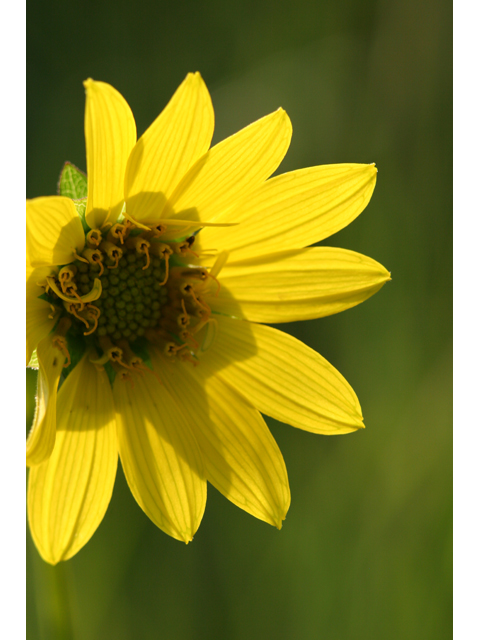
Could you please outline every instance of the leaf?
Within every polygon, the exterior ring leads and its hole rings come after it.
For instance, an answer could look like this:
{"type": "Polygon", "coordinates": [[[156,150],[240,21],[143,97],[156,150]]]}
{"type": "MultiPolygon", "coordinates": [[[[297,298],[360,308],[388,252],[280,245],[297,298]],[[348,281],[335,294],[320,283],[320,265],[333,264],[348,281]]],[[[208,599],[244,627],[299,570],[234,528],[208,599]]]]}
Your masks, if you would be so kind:
{"type": "Polygon", "coordinates": [[[77,365],[82,358],[87,348],[87,344],[83,335],[76,333],[72,327],[66,334],[68,352],[69,352],[71,361],[69,366],[63,369],[60,381],[60,386],[77,365]]]}
{"type": "Polygon", "coordinates": [[[74,205],[79,216],[81,220],[85,233],[87,233],[90,229],[86,221],[85,215],[86,211],[87,198],[84,198],[80,200],[74,200],[74,205]]]}
{"type": "Polygon", "coordinates": [[[63,167],[60,176],[57,189],[59,195],[68,197],[74,200],[82,199],[87,197],[87,176],[70,162],[66,162],[63,167]]]}
{"type": "Polygon", "coordinates": [[[112,366],[110,362],[108,362],[104,365],[104,369],[107,374],[111,386],[113,389],[113,385],[116,375],[116,373],[112,366]]]}
{"type": "Polygon", "coordinates": [[[153,370],[153,366],[148,349],[149,343],[145,338],[140,337],[134,342],[130,346],[135,355],[141,358],[146,366],[153,370]]]}
{"type": "Polygon", "coordinates": [[[34,349],[31,356],[30,360],[27,366],[30,368],[34,369],[38,369],[39,367],[38,359],[37,354],[37,349],[34,349]]]}

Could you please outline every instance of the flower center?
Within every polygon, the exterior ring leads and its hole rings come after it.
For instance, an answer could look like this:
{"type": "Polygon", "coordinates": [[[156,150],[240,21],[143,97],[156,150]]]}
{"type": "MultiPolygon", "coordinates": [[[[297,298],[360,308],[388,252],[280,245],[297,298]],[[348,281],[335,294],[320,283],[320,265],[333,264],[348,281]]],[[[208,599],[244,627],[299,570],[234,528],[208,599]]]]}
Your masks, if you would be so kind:
{"type": "Polygon", "coordinates": [[[52,306],[61,311],[54,337],[67,353],[71,347],[83,353],[87,347],[94,347],[92,362],[129,377],[129,370],[146,370],[140,353],[145,353],[146,345],[153,345],[168,356],[195,361],[199,347],[198,334],[212,321],[210,309],[205,299],[217,291],[219,285],[215,277],[199,264],[199,257],[192,248],[195,242],[195,235],[180,242],[161,238],[167,230],[163,227],[145,231],[128,223],[116,224],[104,231],[93,229],[86,234],[86,247],[73,263],[61,268],[46,279],[45,294],[52,306]]]}
{"type": "MultiPolygon", "coordinates": [[[[116,265],[110,257],[105,260],[106,269],[100,279],[102,290],[101,296],[91,304],[86,315],[95,306],[98,310],[98,326],[94,331],[99,337],[108,335],[113,340],[125,339],[132,341],[144,335],[146,330],[157,326],[161,317],[161,307],[167,303],[167,289],[162,283],[165,279],[165,269],[160,258],[154,257],[146,268],[145,255],[138,255],[135,249],[126,251],[116,265]]],[[[87,264],[79,262],[75,280],[80,294],[87,294],[93,287],[95,278],[98,278],[100,269],[98,264],[87,264]]],[[[74,322],[81,323],[79,319],[75,318],[74,322]]]]}

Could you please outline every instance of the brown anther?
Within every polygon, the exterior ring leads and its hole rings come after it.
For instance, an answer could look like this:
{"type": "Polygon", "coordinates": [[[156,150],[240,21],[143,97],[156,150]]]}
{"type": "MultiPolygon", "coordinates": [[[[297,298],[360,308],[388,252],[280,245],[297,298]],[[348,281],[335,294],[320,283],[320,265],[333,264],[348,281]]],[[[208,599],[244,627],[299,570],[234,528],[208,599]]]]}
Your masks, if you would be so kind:
{"type": "Polygon", "coordinates": [[[145,239],[149,240],[153,238],[157,238],[164,234],[166,232],[167,228],[167,227],[161,224],[158,225],[154,227],[149,231],[144,232],[142,235],[145,239]]]}
{"type": "Polygon", "coordinates": [[[156,378],[159,383],[163,385],[163,383],[158,373],[146,366],[147,365],[142,364],[139,369],[139,370],[142,374],[146,372],[152,374],[156,378]]]}
{"type": "Polygon", "coordinates": [[[187,361],[192,363],[193,367],[198,365],[198,361],[193,358],[192,354],[188,351],[182,351],[184,352],[178,354],[179,358],[183,361],[187,361]]]}
{"type": "Polygon", "coordinates": [[[111,360],[116,363],[128,369],[131,368],[122,359],[122,350],[117,347],[117,348],[113,347],[115,348],[112,348],[109,355],[111,360]]]}
{"type": "Polygon", "coordinates": [[[87,320],[81,316],[79,314],[75,306],[76,303],[69,303],[67,307],[68,312],[75,316],[75,317],[81,321],[86,325],[87,329],[89,329],[89,324],[87,320]]]}
{"type": "Polygon", "coordinates": [[[207,317],[202,320],[198,322],[196,326],[192,328],[192,333],[195,334],[199,332],[202,329],[211,321],[210,314],[207,317]]]}
{"type": "Polygon", "coordinates": [[[63,270],[64,268],[59,272],[59,279],[61,283],[63,282],[67,282],[72,279],[72,277],[71,273],[63,270]]]}
{"type": "Polygon", "coordinates": [[[174,252],[183,256],[190,254],[198,258],[198,254],[191,249],[192,244],[195,239],[192,235],[191,237],[184,241],[180,242],[169,242],[170,246],[172,246],[174,252]],[[194,240],[190,242],[191,238],[194,240]]]}
{"type": "Polygon", "coordinates": [[[88,311],[90,316],[97,319],[101,316],[101,312],[99,308],[95,305],[91,303],[87,303],[86,307],[88,311]]]}
{"type": "Polygon", "coordinates": [[[205,317],[210,315],[210,310],[205,306],[200,306],[200,305],[192,312],[190,312],[192,316],[198,319],[204,319],[205,317]]]}
{"type": "Polygon", "coordinates": [[[128,237],[134,225],[130,220],[126,219],[125,219],[123,223],[124,227],[124,231],[123,236],[124,234],[124,240],[128,237]]]}
{"type": "Polygon", "coordinates": [[[123,250],[114,243],[109,240],[106,240],[101,242],[100,249],[102,252],[106,253],[109,258],[116,261],[117,265],[119,261],[123,255],[123,250]]]}
{"type": "Polygon", "coordinates": [[[150,248],[150,252],[155,255],[161,259],[165,260],[165,277],[163,281],[159,283],[160,287],[166,284],[169,278],[169,259],[173,252],[169,245],[162,243],[152,243],[150,248]]]}
{"type": "Polygon", "coordinates": [[[177,345],[173,343],[168,343],[168,354],[171,355],[177,355],[180,351],[181,350],[185,348],[188,348],[188,345],[186,344],[177,345]]]}
{"type": "Polygon", "coordinates": [[[76,273],[77,269],[74,265],[70,265],[60,269],[58,276],[63,293],[67,293],[66,292],[67,287],[72,286],[76,289],[76,285],[73,283],[73,279],[76,273]]]}
{"type": "Polygon", "coordinates": [[[165,277],[163,281],[158,284],[161,286],[162,286],[166,284],[168,280],[169,276],[169,255],[168,253],[165,257],[165,277]]]}
{"type": "Polygon", "coordinates": [[[131,348],[127,340],[123,339],[118,341],[118,346],[122,349],[124,358],[128,366],[136,370],[143,367],[143,363],[142,359],[135,354],[131,348]]]}
{"type": "Polygon", "coordinates": [[[86,336],[91,334],[97,329],[98,325],[98,320],[101,314],[100,310],[96,306],[91,304],[87,304],[86,306],[87,310],[87,315],[94,321],[94,325],[93,328],[86,332],[84,332],[85,337],[86,336]]]}
{"type": "Polygon", "coordinates": [[[201,299],[196,296],[195,291],[192,285],[190,284],[185,284],[180,287],[180,288],[185,294],[191,296],[196,304],[200,307],[207,310],[208,313],[210,313],[210,309],[209,308],[201,299]]]}
{"type": "Polygon", "coordinates": [[[103,275],[104,271],[104,267],[103,263],[102,258],[98,257],[96,255],[93,257],[93,261],[98,264],[98,265],[100,268],[99,274],[97,274],[101,277],[103,275]]]}
{"type": "Polygon", "coordinates": [[[99,344],[102,349],[108,356],[116,371],[115,364],[127,369],[132,369],[129,365],[124,362],[123,357],[123,350],[118,346],[114,345],[108,336],[101,336],[99,339],[99,344]]]}
{"type": "Polygon", "coordinates": [[[144,238],[142,234],[135,236],[131,236],[126,240],[125,244],[129,249],[133,249],[139,254],[144,253],[144,246],[150,247],[150,243],[144,238]]]}
{"type": "Polygon", "coordinates": [[[76,285],[72,284],[73,285],[69,286],[65,292],[66,294],[71,296],[75,298],[79,301],[72,304],[79,304],[80,306],[79,311],[83,310],[85,305],[83,301],[81,299],[77,291],[76,290],[76,285]]]}
{"type": "Polygon", "coordinates": [[[126,382],[127,380],[130,384],[132,389],[134,388],[134,382],[131,376],[130,372],[123,367],[119,365],[116,361],[112,361],[112,366],[117,375],[119,376],[120,380],[126,382]]]}
{"type": "Polygon", "coordinates": [[[87,233],[86,237],[87,243],[90,248],[95,248],[99,247],[101,242],[102,242],[102,236],[101,232],[97,229],[92,229],[87,233]]]}
{"type": "Polygon", "coordinates": [[[205,281],[209,275],[208,271],[205,268],[201,267],[200,268],[184,270],[181,275],[184,278],[196,280],[200,280],[205,281]]]}
{"type": "Polygon", "coordinates": [[[188,326],[190,323],[190,319],[185,307],[185,303],[183,299],[182,298],[181,303],[183,311],[183,314],[181,314],[177,317],[177,321],[179,325],[179,326],[184,327],[188,326]]]}
{"type": "Polygon", "coordinates": [[[69,366],[71,364],[71,360],[67,345],[67,341],[65,336],[72,324],[70,319],[64,316],[59,322],[56,328],[55,333],[52,339],[52,345],[63,353],[67,360],[64,364],[64,368],[69,366]]]}
{"type": "Polygon", "coordinates": [[[104,270],[103,263],[103,256],[102,252],[98,249],[87,248],[83,251],[83,255],[87,260],[88,263],[93,264],[97,264],[100,268],[99,276],[103,275],[104,270]]]}
{"type": "Polygon", "coordinates": [[[108,268],[110,269],[114,269],[118,267],[119,260],[121,259],[122,255],[119,251],[114,251],[116,252],[112,252],[112,259],[116,260],[114,265],[109,265],[108,268]]]}
{"type": "Polygon", "coordinates": [[[194,339],[193,334],[188,331],[189,330],[185,330],[180,332],[180,338],[185,342],[189,342],[191,346],[195,349],[199,349],[199,343],[194,339]]]}
{"type": "Polygon", "coordinates": [[[144,270],[148,268],[150,264],[150,257],[148,249],[148,246],[144,246],[143,248],[144,252],[146,255],[146,263],[144,267],[142,269],[144,270]]]}
{"type": "Polygon", "coordinates": [[[102,254],[100,250],[98,249],[86,248],[83,252],[83,256],[89,264],[94,264],[95,262],[93,258],[95,255],[98,259],[102,259],[102,254]]]}
{"type": "Polygon", "coordinates": [[[68,295],[68,289],[70,284],[68,280],[66,280],[62,279],[61,281],[60,279],[60,285],[62,290],[64,294],[68,295]]]}
{"type": "Polygon", "coordinates": [[[65,368],[71,365],[71,358],[68,350],[66,338],[62,336],[54,336],[52,339],[52,345],[63,353],[66,358],[66,361],[63,366],[65,368]]]}
{"type": "Polygon", "coordinates": [[[134,381],[130,375],[126,372],[125,371],[121,371],[118,375],[120,376],[120,380],[124,382],[129,382],[132,389],[134,389],[134,381]]]}
{"type": "Polygon", "coordinates": [[[54,319],[55,315],[57,311],[56,307],[53,304],[49,303],[51,310],[52,311],[48,316],[49,319],[54,319]]]}
{"type": "Polygon", "coordinates": [[[115,223],[111,228],[108,233],[107,237],[107,241],[113,243],[119,240],[121,244],[124,244],[125,238],[128,234],[130,230],[130,222],[127,226],[127,224],[115,223]]]}

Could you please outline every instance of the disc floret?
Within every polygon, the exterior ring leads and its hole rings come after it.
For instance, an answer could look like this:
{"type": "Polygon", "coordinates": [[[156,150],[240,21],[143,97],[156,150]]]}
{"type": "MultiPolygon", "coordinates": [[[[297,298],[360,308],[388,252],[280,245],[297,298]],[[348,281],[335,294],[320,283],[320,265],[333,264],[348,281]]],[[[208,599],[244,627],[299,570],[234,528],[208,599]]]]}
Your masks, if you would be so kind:
{"type": "MultiPolygon", "coordinates": [[[[192,249],[196,236],[166,241],[161,237],[167,228],[160,226],[148,231],[136,227],[130,223],[122,224],[118,223],[101,230],[95,229],[87,231],[85,248],[75,261],[48,277],[45,287],[45,296],[52,305],[61,309],[59,327],[64,334],[67,323],[70,337],[82,336],[82,340],[95,348],[98,357],[91,360],[99,367],[110,363],[114,371],[129,369],[140,373],[145,369],[142,358],[135,354],[135,346],[146,341],[170,357],[179,357],[195,362],[198,342],[195,336],[211,319],[211,311],[204,298],[210,291],[209,272],[199,264],[199,254],[192,249]]],[[[63,339],[64,348],[68,349],[68,340],[63,339]]]]}

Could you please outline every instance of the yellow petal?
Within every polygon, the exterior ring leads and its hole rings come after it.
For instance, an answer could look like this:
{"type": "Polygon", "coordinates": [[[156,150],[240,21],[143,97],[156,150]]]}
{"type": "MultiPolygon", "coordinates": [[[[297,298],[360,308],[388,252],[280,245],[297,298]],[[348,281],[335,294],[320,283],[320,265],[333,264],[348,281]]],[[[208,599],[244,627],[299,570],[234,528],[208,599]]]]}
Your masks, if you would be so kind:
{"type": "Polygon", "coordinates": [[[46,337],[53,328],[58,318],[59,311],[53,311],[51,306],[44,300],[37,299],[44,293],[44,289],[37,283],[46,283],[46,277],[56,271],[51,267],[46,267],[32,268],[28,262],[26,268],[26,334],[27,332],[26,364],[28,365],[31,356],[38,343],[46,337]]]}
{"type": "Polygon", "coordinates": [[[26,364],[28,365],[33,351],[37,346],[50,332],[53,328],[58,318],[58,311],[53,312],[51,307],[46,301],[36,298],[27,298],[26,305],[26,364]]]}
{"type": "Polygon", "coordinates": [[[199,366],[204,367],[208,375],[218,375],[234,387],[252,403],[259,411],[276,419],[307,431],[329,435],[347,433],[363,427],[361,409],[354,391],[339,372],[317,353],[298,340],[272,327],[217,316],[219,327],[215,342],[202,358],[199,366]]]}
{"type": "Polygon", "coordinates": [[[69,264],[75,259],[74,252],[79,252],[83,250],[85,242],[83,227],[72,200],[68,198],[59,196],[51,196],[27,200],[26,207],[26,215],[27,227],[26,231],[27,247],[27,261],[34,267],[69,264]]]}
{"type": "Polygon", "coordinates": [[[127,482],[137,502],[151,520],[160,528],[173,537],[188,543],[192,538],[199,525],[204,512],[206,500],[206,482],[204,476],[202,456],[197,443],[182,413],[169,393],[152,374],[146,373],[144,377],[136,376],[133,388],[117,376],[114,385],[114,397],[117,414],[120,455],[127,482]]]}
{"type": "Polygon", "coordinates": [[[227,214],[240,198],[244,197],[256,188],[274,172],[282,160],[289,146],[292,132],[290,120],[282,108],[275,112],[253,123],[215,146],[193,166],[174,192],[161,217],[170,217],[175,213],[179,218],[206,221],[212,221],[222,214],[222,222],[237,222],[227,214]]]}
{"type": "Polygon", "coordinates": [[[239,222],[233,233],[221,228],[205,229],[202,233],[203,246],[230,251],[230,262],[246,259],[267,253],[308,246],[330,236],[346,226],[356,218],[368,204],[375,186],[377,171],[374,165],[350,164],[341,164],[312,167],[280,175],[269,180],[246,198],[232,211],[217,219],[239,222]]]}
{"type": "Polygon", "coordinates": [[[208,302],[214,311],[258,322],[272,323],[287,322],[317,318],[337,313],[361,303],[381,288],[390,278],[389,272],[377,262],[356,252],[328,247],[315,247],[307,249],[280,252],[223,267],[221,274],[221,288],[218,296],[210,298],[208,302]]]}
{"type": "Polygon", "coordinates": [[[85,130],[88,184],[88,193],[86,213],[87,224],[92,228],[100,228],[106,220],[115,221],[120,213],[124,203],[124,178],[128,157],[135,144],[136,138],[136,127],[133,115],[129,106],[121,94],[108,84],[88,79],[84,84],[86,91],[85,130]]]}
{"type": "Polygon", "coordinates": [[[55,444],[57,388],[66,358],[62,352],[53,346],[51,338],[47,337],[38,344],[37,353],[39,365],[37,388],[36,410],[33,424],[26,443],[26,458],[27,466],[37,465],[45,461],[51,454],[55,444]]]}
{"type": "Polygon", "coordinates": [[[46,279],[48,276],[55,275],[58,271],[57,267],[50,267],[52,266],[33,268],[27,261],[26,270],[26,298],[37,298],[45,292],[46,279]]]}
{"type": "Polygon", "coordinates": [[[125,180],[125,189],[128,216],[134,220],[153,223],[158,222],[165,203],[181,179],[190,168],[209,148],[214,128],[214,114],[210,96],[203,80],[198,72],[188,74],[166,107],[138,141],[129,158],[125,180]]]}
{"type": "Polygon", "coordinates": [[[202,367],[193,368],[189,363],[171,367],[167,363],[162,372],[162,380],[187,415],[203,454],[207,478],[221,493],[233,503],[259,519],[280,528],[290,504],[290,493],[286,469],[282,455],[274,439],[259,412],[231,387],[216,376],[205,377],[202,367]]]}
{"type": "Polygon", "coordinates": [[[70,558],[84,546],[93,534],[102,520],[110,501],[115,478],[118,456],[114,407],[109,380],[104,371],[99,371],[88,361],[88,353],[77,365],[60,388],[57,404],[57,432],[54,450],[48,460],[30,470],[28,494],[28,513],[32,537],[42,557],[51,564],[70,558]]]}

